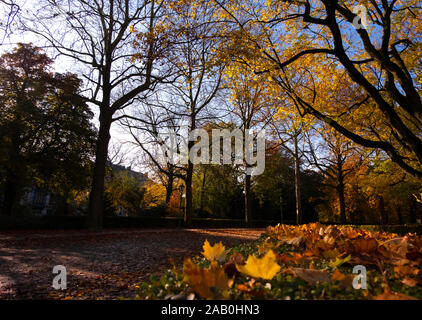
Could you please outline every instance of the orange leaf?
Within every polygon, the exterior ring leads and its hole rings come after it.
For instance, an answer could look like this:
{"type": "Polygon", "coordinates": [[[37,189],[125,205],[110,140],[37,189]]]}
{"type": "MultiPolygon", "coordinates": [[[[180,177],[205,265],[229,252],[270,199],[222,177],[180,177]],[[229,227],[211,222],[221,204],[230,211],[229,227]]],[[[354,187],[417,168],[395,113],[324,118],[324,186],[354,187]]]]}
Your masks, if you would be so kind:
{"type": "Polygon", "coordinates": [[[416,279],[410,278],[404,278],[401,282],[406,285],[412,287],[413,287],[418,284],[418,281],[416,279]]]}
{"type": "Polygon", "coordinates": [[[417,300],[416,298],[400,293],[388,291],[384,292],[384,293],[374,297],[373,299],[376,300],[417,300]]]}
{"type": "Polygon", "coordinates": [[[237,289],[241,291],[246,292],[250,291],[250,289],[247,285],[243,284],[238,284],[237,287],[237,289]]]}
{"type": "Polygon", "coordinates": [[[408,275],[416,275],[419,273],[419,269],[411,267],[407,265],[399,265],[394,267],[394,272],[398,274],[399,275],[407,276],[408,275]]]}

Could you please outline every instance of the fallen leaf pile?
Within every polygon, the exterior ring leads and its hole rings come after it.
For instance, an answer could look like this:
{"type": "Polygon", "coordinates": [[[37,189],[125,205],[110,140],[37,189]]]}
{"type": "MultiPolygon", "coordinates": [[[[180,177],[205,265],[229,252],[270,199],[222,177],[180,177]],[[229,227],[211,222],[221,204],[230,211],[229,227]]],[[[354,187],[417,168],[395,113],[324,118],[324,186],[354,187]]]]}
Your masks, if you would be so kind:
{"type": "MultiPolygon", "coordinates": [[[[415,234],[409,234],[400,237],[396,234],[370,231],[356,227],[325,225],[314,223],[300,226],[279,225],[267,228],[266,232],[252,245],[235,247],[227,250],[221,242],[213,245],[205,240],[202,256],[185,260],[180,276],[183,280],[185,295],[193,294],[197,297],[204,299],[226,298],[230,299],[267,298],[294,299],[374,299],[378,300],[393,299],[422,299],[422,237],[415,234]],[[364,286],[360,284],[362,279],[354,268],[365,271],[366,282],[364,286]]],[[[167,297],[171,297],[172,293],[167,293],[167,297]]]]}

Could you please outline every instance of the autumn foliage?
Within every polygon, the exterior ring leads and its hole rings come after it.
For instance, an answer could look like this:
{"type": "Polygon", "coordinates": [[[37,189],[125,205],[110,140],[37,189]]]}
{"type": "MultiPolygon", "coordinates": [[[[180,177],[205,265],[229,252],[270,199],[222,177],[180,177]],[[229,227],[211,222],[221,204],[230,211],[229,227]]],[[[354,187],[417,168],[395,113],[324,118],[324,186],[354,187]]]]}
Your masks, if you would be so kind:
{"type": "Polygon", "coordinates": [[[158,284],[153,280],[150,285],[143,284],[139,298],[168,298],[235,299],[372,299],[382,300],[397,299],[413,299],[422,297],[422,286],[420,270],[422,263],[422,238],[414,233],[401,236],[392,233],[376,232],[349,226],[324,225],[316,223],[300,226],[278,225],[274,227],[268,227],[259,240],[252,244],[244,244],[227,250],[221,242],[212,245],[206,240],[203,249],[202,256],[186,259],[180,272],[176,267],[161,278],[161,282],[181,281],[177,285],[167,284],[165,288],[172,288],[173,292],[161,289],[161,295],[154,295],[148,288],[158,284]],[[357,273],[352,272],[354,266],[365,266],[367,273],[367,286],[355,289],[353,283],[357,273]]]}

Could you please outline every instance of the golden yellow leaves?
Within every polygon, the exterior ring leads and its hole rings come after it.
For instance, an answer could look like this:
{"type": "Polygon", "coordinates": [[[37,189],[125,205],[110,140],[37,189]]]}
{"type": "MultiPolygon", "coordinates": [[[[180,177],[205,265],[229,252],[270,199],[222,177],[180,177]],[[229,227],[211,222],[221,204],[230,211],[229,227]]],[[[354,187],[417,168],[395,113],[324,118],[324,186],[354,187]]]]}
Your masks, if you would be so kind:
{"type": "Polygon", "coordinates": [[[229,288],[228,279],[223,268],[219,265],[217,261],[212,261],[210,267],[206,269],[200,267],[191,261],[191,259],[187,259],[184,263],[183,268],[183,274],[185,277],[185,281],[189,282],[195,292],[201,297],[205,299],[217,299],[226,297],[229,288]]]}
{"type": "MultiPolygon", "coordinates": [[[[227,250],[221,242],[211,245],[208,241],[204,242],[202,255],[207,259],[199,260],[198,265],[189,259],[185,261],[183,268],[184,279],[198,296],[205,299],[217,299],[235,297],[265,297],[271,293],[271,288],[278,280],[274,280],[276,275],[288,282],[292,281],[291,275],[306,282],[308,287],[325,283],[338,289],[351,290],[356,274],[352,274],[350,266],[361,264],[372,268],[371,273],[378,268],[382,276],[376,281],[386,289],[382,295],[370,288],[361,292],[363,297],[377,299],[404,299],[409,297],[401,293],[391,291],[389,284],[401,282],[405,288],[418,288],[420,284],[420,265],[422,265],[422,253],[419,237],[411,235],[399,238],[392,234],[372,232],[361,229],[354,230],[348,227],[333,226],[329,227],[318,224],[299,226],[279,226],[267,229],[267,238],[256,247],[258,255],[251,254],[247,257],[236,251],[227,260],[227,250]],[[385,270],[388,270],[387,278],[385,270]]],[[[369,276],[374,279],[373,273],[369,276]]]]}
{"type": "MultiPolygon", "coordinates": [[[[335,284],[339,284],[344,288],[351,288],[354,275],[346,275],[340,272],[339,267],[346,263],[350,265],[362,264],[366,266],[371,265],[378,269],[382,275],[389,264],[393,272],[389,273],[389,277],[399,279],[406,287],[414,287],[420,285],[420,267],[422,263],[422,245],[421,238],[415,235],[408,235],[401,238],[394,234],[375,232],[349,227],[325,226],[318,224],[310,224],[306,226],[278,226],[266,229],[270,239],[275,239],[274,248],[280,242],[291,245],[291,249],[298,252],[284,253],[278,256],[278,261],[282,264],[303,266],[307,261],[312,260],[308,268],[289,268],[284,272],[291,273],[312,285],[323,282],[335,284]],[[329,261],[325,264],[328,268],[321,270],[314,270],[313,261],[319,259],[329,261]],[[302,236],[306,239],[304,246],[297,246],[302,236]],[[329,270],[335,270],[330,276],[329,270]],[[305,254],[311,255],[305,258],[305,254]]],[[[382,294],[372,298],[376,299],[406,299],[406,295],[390,291],[388,278],[384,276],[384,286],[388,289],[382,294]]],[[[370,296],[370,292],[365,292],[365,296],[370,296]]],[[[269,242],[266,247],[270,246],[269,242]]]]}
{"type": "Polygon", "coordinates": [[[225,259],[226,255],[225,247],[221,242],[217,243],[212,246],[210,244],[206,239],[203,246],[203,251],[202,253],[205,258],[210,261],[219,260],[217,261],[222,261],[225,259]]]}
{"type": "Polygon", "coordinates": [[[266,279],[270,280],[279,272],[281,268],[276,261],[276,257],[275,253],[270,249],[262,258],[258,258],[252,255],[249,256],[247,260],[245,265],[236,265],[238,271],[252,277],[266,279]]]}
{"type": "Polygon", "coordinates": [[[349,255],[344,258],[342,258],[336,257],[334,261],[333,261],[329,264],[331,268],[336,268],[347,262],[349,262],[351,260],[351,256],[349,255]]]}

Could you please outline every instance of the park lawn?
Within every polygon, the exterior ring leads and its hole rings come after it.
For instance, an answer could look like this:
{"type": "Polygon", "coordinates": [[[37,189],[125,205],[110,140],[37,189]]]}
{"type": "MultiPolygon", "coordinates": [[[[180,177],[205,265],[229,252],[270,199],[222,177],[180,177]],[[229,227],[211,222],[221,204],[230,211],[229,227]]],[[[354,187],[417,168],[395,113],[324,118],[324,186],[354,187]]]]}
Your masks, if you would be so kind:
{"type": "Polygon", "coordinates": [[[151,276],[149,281],[140,283],[136,299],[320,299],[422,299],[422,281],[420,269],[422,265],[422,237],[412,233],[402,236],[396,234],[369,230],[351,226],[328,226],[317,223],[298,226],[278,225],[274,227],[268,227],[258,240],[226,248],[223,243],[210,244],[206,241],[204,245],[204,251],[196,256],[185,260],[183,266],[175,266],[160,276],[151,276]],[[363,278],[366,272],[366,282],[363,278]]]}

